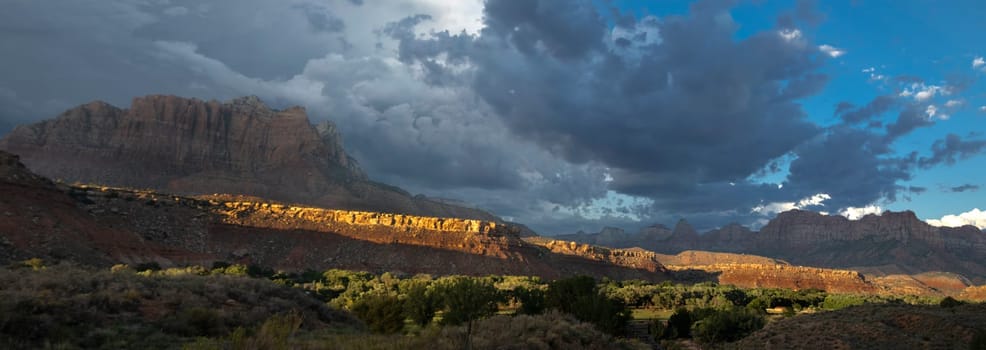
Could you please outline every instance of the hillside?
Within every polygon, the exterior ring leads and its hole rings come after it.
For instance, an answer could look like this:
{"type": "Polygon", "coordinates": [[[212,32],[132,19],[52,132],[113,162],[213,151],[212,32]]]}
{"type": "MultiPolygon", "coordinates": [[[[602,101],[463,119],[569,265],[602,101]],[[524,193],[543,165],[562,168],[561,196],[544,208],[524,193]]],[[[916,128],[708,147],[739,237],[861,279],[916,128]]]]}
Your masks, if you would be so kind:
{"type": "Polygon", "coordinates": [[[131,270],[87,270],[69,266],[59,265],[38,269],[22,268],[14,270],[0,269],[0,318],[0,343],[6,349],[69,348],[175,349],[200,337],[224,336],[241,327],[251,329],[279,316],[296,315],[298,326],[305,330],[357,331],[364,328],[362,323],[346,312],[330,308],[324,303],[301,290],[276,284],[266,280],[243,277],[182,275],[139,275],[131,270]]]}
{"type": "Polygon", "coordinates": [[[0,263],[37,257],[57,261],[71,261],[89,265],[106,266],[116,263],[156,262],[164,266],[192,264],[209,265],[218,260],[290,270],[341,268],[360,270],[415,273],[484,275],[491,274],[534,275],[549,278],[578,274],[659,281],[667,278],[662,265],[652,257],[621,254],[617,251],[598,254],[563,254],[523,241],[519,235],[524,228],[491,221],[338,210],[270,202],[231,201],[225,196],[188,197],[118,188],[58,185],[32,174],[11,155],[1,152],[0,174],[6,174],[0,181],[0,211],[6,218],[0,222],[0,263]]]}
{"type": "Polygon", "coordinates": [[[932,272],[948,272],[962,275],[977,284],[986,283],[986,233],[973,226],[953,228],[932,226],[917,218],[913,212],[886,212],[881,215],[869,215],[856,220],[799,210],[793,210],[779,214],[759,231],[752,231],[740,225],[732,224],[700,234],[682,219],[673,230],[659,225],[644,228],[636,233],[626,233],[619,229],[610,228],[594,234],[581,233],[559,236],[555,238],[623,248],[638,247],[660,253],[674,254],[690,250],[751,254],[783,260],[797,265],[856,270],[875,276],[902,274],[911,275],[932,272]]]}
{"type": "Polygon", "coordinates": [[[152,95],[135,98],[129,108],[123,109],[98,101],[72,108],[53,119],[17,127],[0,141],[0,149],[19,155],[24,163],[38,174],[62,181],[146,189],[184,195],[225,193],[255,196],[283,202],[302,203],[332,208],[494,220],[494,216],[482,211],[410,194],[398,188],[370,181],[354,159],[345,152],[335,125],[328,121],[312,125],[304,108],[296,107],[280,110],[271,109],[256,97],[244,97],[225,102],[188,99],[174,96],[152,95]]]}
{"type": "Polygon", "coordinates": [[[986,340],[986,304],[973,304],[946,308],[935,306],[901,305],[867,305],[789,318],[768,324],[765,328],[735,343],[722,346],[727,349],[943,349],[971,349],[970,344],[979,333],[980,347],[986,340]]]}

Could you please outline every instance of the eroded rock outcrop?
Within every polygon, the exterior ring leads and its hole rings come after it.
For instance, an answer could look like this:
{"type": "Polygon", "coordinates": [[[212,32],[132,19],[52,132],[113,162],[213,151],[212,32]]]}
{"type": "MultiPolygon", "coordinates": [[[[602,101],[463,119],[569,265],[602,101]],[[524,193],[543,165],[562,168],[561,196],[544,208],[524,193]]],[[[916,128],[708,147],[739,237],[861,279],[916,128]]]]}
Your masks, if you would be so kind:
{"type": "Polygon", "coordinates": [[[312,228],[321,225],[344,224],[362,226],[382,226],[398,230],[409,231],[456,232],[492,235],[518,234],[519,230],[497,222],[471,219],[427,217],[399,214],[372,212],[337,210],[259,202],[225,202],[219,212],[224,215],[224,223],[243,225],[248,224],[256,226],[276,226],[280,224],[291,224],[292,228],[305,227],[312,228]]]}
{"type": "Polygon", "coordinates": [[[355,160],[345,152],[336,127],[330,121],[312,125],[305,110],[299,106],[275,111],[255,97],[245,97],[226,102],[208,101],[170,96],[152,95],[134,99],[129,109],[123,109],[97,101],[68,110],[54,119],[18,127],[0,141],[0,148],[20,155],[23,162],[38,174],[63,181],[149,189],[184,195],[223,193],[249,195],[278,201],[311,204],[321,207],[493,220],[497,218],[480,210],[413,196],[397,188],[369,181],[355,160]]]}
{"type": "Polygon", "coordinates": [[[192,264],[209,265],[216,261],[252,264],[286,270],[342,268],[348,269],[413,273],[486,275],[491,274],[528,275],[555,278],[580,274],[621,279],[666,280],[668,276],[658,262],[642,264],[635,254],[616,251],[611,254],[560,254],[522,240],[523,227],[492,221],[327,209],[259,200],[230,200],[230,196],[182,196],[146,190],[54,183],[31,173],[11,155],[0,152],[0,235],[0,264],[39,256],[50,262],[66,260],[81,264],[105,266],[116,263],[135,263],[153,261],[165,266],[192,264]],[[34,179],[25,184],[22,179],[34,179]]]}

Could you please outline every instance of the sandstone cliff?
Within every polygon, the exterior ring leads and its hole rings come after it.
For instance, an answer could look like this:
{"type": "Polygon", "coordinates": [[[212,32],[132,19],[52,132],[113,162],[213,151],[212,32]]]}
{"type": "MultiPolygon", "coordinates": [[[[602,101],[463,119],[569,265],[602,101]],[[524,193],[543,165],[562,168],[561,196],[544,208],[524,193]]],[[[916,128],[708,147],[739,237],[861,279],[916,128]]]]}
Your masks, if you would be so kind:
{"type": "Polygon", "coordinates": [[[135,98],[127,110],[97,101],[68,110],[54,119],[18,127],[0,141],[0,149],[20,155],[23,162],[38,174],[63,181],[149,189],[185,195],[223,193],[248,195],[288,202],[313,204],[324,207],[493,220],[493,216],[482,211],[422,198],[416,198],[397,188],[369,181],[355,160],[345,152],[335,126],[329,122],[312,125],[304,109],[299,107],[274,111],[255,97],[243,97],[225,103],[158,95],[135,98]]]}
{"type": "Polygon", "coordinates": [[[524,228],[495,221],[328,209],[260,200],[230,200],[229,196],[180,196],[145,190],[54,183],[31,173],[12,155],[0,151],[0,248],[0,264],[39,256],[51,262],[64,261],[104,266],[116,263],[157,262],[163,266],[194,264],[210,265],[215,261],[235,262],[291,270],[339,268],[413,273],[486,275],[491,274],[529,275],[553,278],[580,274],[621,279],[665,280],[669,277],[657,260],[619,252],[600,251],[589,254],[581,251],[560,253],[523,241],[524,228]]]}

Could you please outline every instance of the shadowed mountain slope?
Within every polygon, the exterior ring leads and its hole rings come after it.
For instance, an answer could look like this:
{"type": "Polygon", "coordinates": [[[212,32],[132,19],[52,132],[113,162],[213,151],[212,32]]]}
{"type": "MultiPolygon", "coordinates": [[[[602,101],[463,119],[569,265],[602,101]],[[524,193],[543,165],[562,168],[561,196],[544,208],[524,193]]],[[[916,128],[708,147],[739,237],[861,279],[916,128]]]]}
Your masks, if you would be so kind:
{"type": "Polygon", "coordinates": [[[607,245],[618,248],[638,247],[656,252],[674,254],[688,250],[696,250],[751,254],[781,259],[796,265],[857,270],[871,275],[916,274],[939,271],[961,274],[977,284],[986,283],[986,233],[973,226],[953,228],[932,226],[917,218],[913,212],[886,212],[881,215],[869,215],[857,220],[850,220],[840,216],[831,216],[808,211],[794,210],[779,214],[758,232],[733,224],[698,235],[687,223],[680,222],[673,231],[659,225],[644,228],[637,233],[626,233],[618,229],[607,229],[595,234],[580,233],[572,235],[563,235],[555,238],[607,245]]]}
{"type": "Polygon", "coordinates": [[[494,216],[483,211],[411,195],[398,188],[370,181],[353,158],[345,152],[335,126],[330,121],[312,126],[305,110],[299,106],[275,111],[255,97],[244,97],[223,103],[170,96],[152,95],[134,99],[129,109],[123,109],[98,101],[75,107],[50,120],[18,127],[0,141],[0,149],[20,155],[23,162],[38,174],[63,181],[147,189],[185,195],[224,193],[255,196],[278,201],[316,205],[321,207],[494,220],[494,216]]]}

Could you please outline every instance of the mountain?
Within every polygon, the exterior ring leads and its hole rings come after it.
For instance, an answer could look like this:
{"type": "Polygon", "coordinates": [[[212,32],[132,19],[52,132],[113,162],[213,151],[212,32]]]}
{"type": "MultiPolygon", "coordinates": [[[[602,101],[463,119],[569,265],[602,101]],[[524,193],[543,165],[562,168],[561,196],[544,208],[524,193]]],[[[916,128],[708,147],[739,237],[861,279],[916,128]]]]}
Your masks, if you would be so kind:
{"type": "Polygon", "coordinates": [[[260,197],[278,201],[316,205],[324,207],[450,217],[496,220],[494,216],[483,211],[443,201],[414,196],[398,188],[370,181],[354,159],[346,153],[334,124],[328,121],[313,126],[302,107],[272,110],[256,97],[242,97],[224,103],[172,96],[152,95],[134,99],[129,109],[123,109],[98,101],[72,108],[53,119],[17,127],[0,141],[0,149],[19,155],[25,164],[40,175],[63,181],[155,190],[184,195],[224,193],[260,197]]]}
{"type": "MultiPolygon", "coordinates": [[[[968,282],[948,275],[900,276],[871,280],[854,271],[795,266],[784,261],[748,255],[689,251],[673,255],[660,254],[640,249],[616,249],[534,236],[522,226],[483,220],[429,217],[400,214],[330,209],[225,195],[180,196],[145,190],[56,183],[30,172],[14,155],[0,152],[0,264],[41,257],[50,263],[65,261],[94,266],[155,262],[165,267],[193,264],[209,266],[217,261],[256,265],[290,271],[336,268],[410,273],[487,275],[492,274],[527,275],[555,278],[580,274],[617,279],[672,280],[683,282],[715,282],[751,288],[756,287],[803,289],[816,288],[839,293],[947,295],[982,299],[981,289],[967,288],[968,282]]],[[[678,233],[688,233],[687,226],[682,224],[678,233]]]]}
{"type": "Polygon", "coordinates": [[[32,173],[13,155],[0,151],[0,262],[9,262],[38,257],[59,260],[77,261],[100,265],[106,265],[116,261],[128,261],[136,257],[143,261],[168,260],[176,255],[195,256],[190,252],[178,251],[146,240],[129,228],[111,227],[99,223],[96,218],[84,209],[86,201],[74,198],[61,190],[51,181],[32,173]]]}
{"type": "Polygon", "coordinates": [[[779,214],[758,232],[734,223],[699,235],[685,223],[680,222],[670,234],[666,234],[667,228],[652,226],[633,234],[614,232],[612,228],[605,233],[565,235],[556,238],[594,243],[605,237],[624,237],[623,240],[608,240],[606,245],[618,248],[638,247],[661,253],[676,253],[688,250],[697,250],[752,254],[785,260],[796,265],[857,270],[871,275],[916,274],[927,272],[943,271],[961,274],[978,284],[986,283],[986,233],[973,226],[953,228],[932,226],[917,218],[913,211],[886,212],[881,215],[869,215],[857,220],[799,210],[793,210],[779,214]]]}
{"type": "Polygon", "coordinates": [[[0,150],[0,264],[41,257],[49,262],[68,261],[84,265],[107,266],[118,263],[155,262],[163,266],[194,264],[210,266],[217,261],[257,265],[291,271],[336,268],[413,273],[486,275],[491,274],[528,275],[555,278],[577,274],[657,281],[668,279],[664,268],[653,256],[621,250],[558,252],[522,240],[523,227],[486,220],[431,217],[387,213],[330,209],[255,199],[248,201],[227,196],[181,196],[150,191],[96,186],[58,184],[32,173],[13,155],[0,150]]]}

